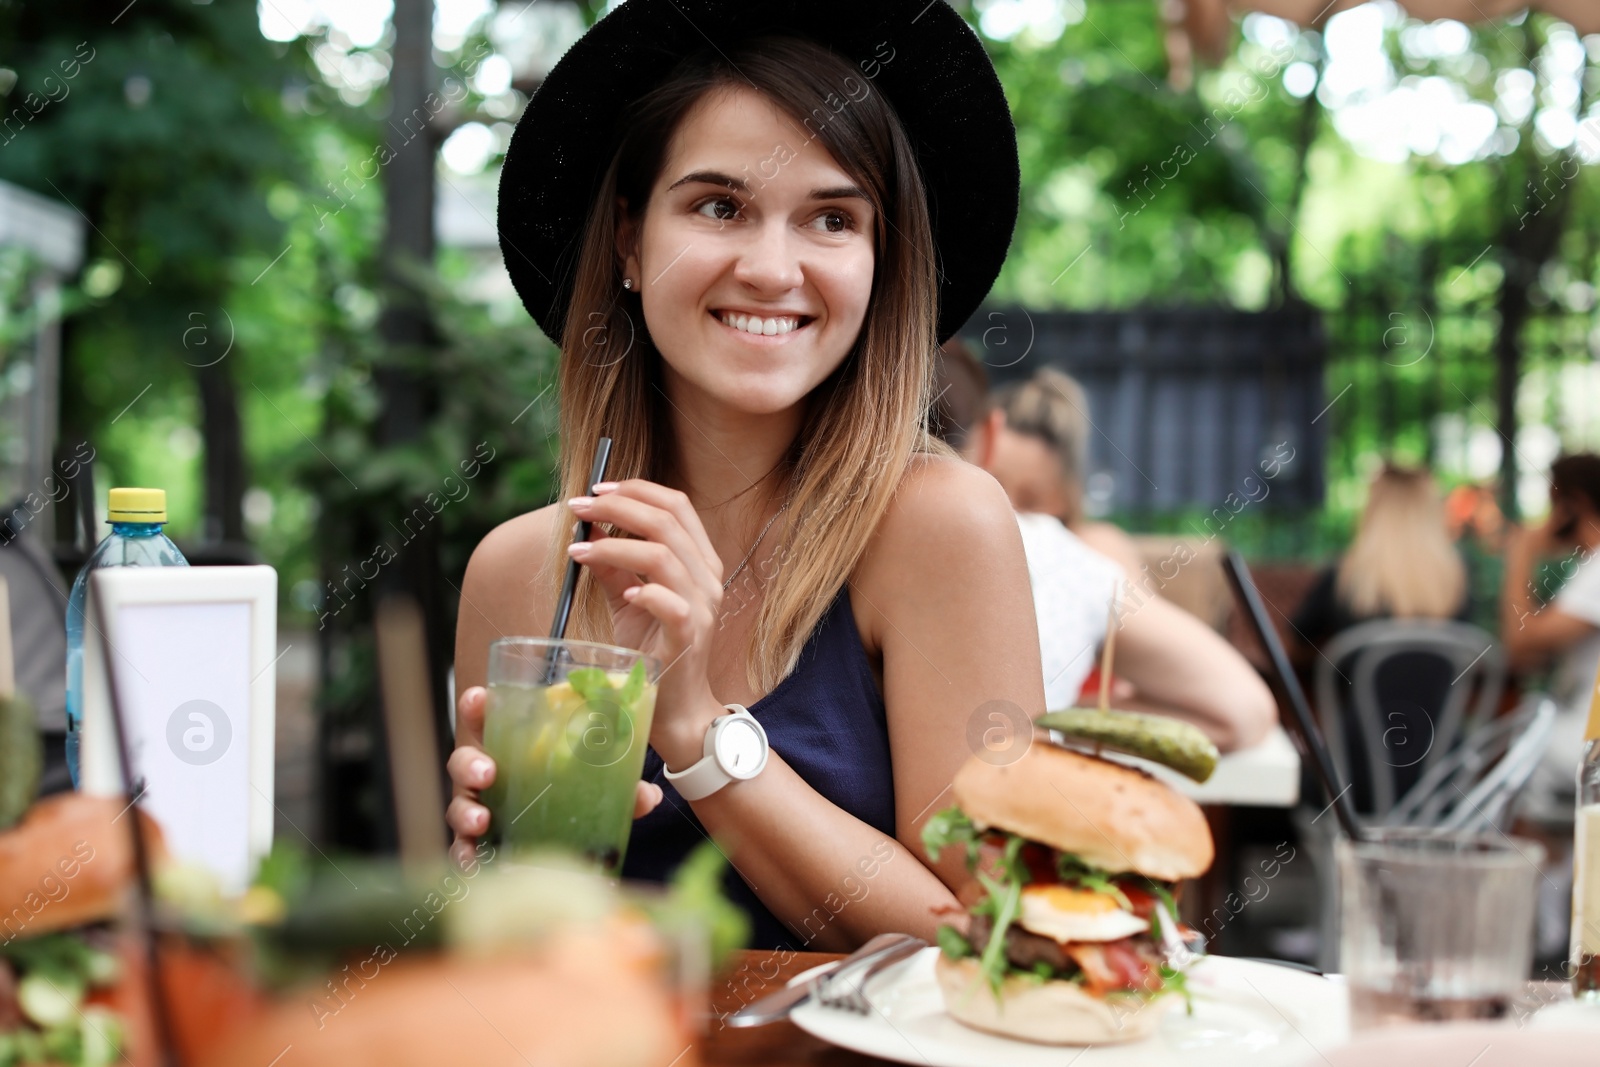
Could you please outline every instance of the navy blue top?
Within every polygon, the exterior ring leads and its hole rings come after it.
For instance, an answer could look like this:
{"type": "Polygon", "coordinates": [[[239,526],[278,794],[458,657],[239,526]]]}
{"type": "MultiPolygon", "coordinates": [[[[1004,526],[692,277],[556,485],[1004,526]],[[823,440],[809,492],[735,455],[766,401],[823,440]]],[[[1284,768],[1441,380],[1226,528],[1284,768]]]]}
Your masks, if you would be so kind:
{"type": "MultiPolygon", "coordinates": [[[[846,586],[841,589],[807,641],[792,672],[749,709],[767,733],[771,750],[781,756],[811,787],[838,807],[893,838],[896,823],[885,709],[857,629],[846,586]]],[[[642,778],[663,787],[662,804],[634,823],[622,872],[624,878],[662,882],[707,834],[690,806],[665,779],[663,762],[652,748],[647,752],[642,778]]],[[[804,949],[804,942],[767,909],[731,867],[724,876],[724,893],[750,916],[752,929],[749,947],[804,949]]]]}

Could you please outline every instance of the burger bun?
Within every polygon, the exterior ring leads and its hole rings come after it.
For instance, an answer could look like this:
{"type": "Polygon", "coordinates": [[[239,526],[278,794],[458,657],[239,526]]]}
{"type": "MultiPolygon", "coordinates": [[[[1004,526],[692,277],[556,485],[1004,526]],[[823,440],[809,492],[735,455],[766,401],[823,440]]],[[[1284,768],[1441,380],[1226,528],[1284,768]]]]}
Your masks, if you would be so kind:
{"type": "Polygon", "coordinates": [[[1168,994],[1148,1001],[1127,997],[1111,1001],[1085,993],[1076,983],[1055,979],[1041,982],[1021,975],[1009,975],[1003,982],[998,1000],[982,975],[976,959],[950,960],[941,953],[934,968],[947,1011],[955,1020],[971,1028],[1009,1038],[1050,1045],[1098,1045],[1141,1040],[1151,1035],[1180,997],[1168,994]]]}
{"type": "Polygon", "coordinates": [[[974,756],[958,771],[953,783],[954,800],[979,828],[997,828],[1049,846],[1112,873],[1130,872],[1169,883],[1199,876],[1210,867],[1215,853],[1207,820],[1196,803],[1142,770],[1035,739],[1021,757],[1011,763],[994,764],[974,756]]]}

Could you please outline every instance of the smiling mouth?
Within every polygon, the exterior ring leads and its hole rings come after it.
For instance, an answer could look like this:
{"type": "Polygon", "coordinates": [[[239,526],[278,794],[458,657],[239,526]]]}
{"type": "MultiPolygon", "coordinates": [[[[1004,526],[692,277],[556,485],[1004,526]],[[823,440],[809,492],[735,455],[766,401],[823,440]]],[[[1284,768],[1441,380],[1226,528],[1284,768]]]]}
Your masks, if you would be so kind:
{"type": "Polygon", "coordinates": [[[732,329],[755,336],[778,336],[794,332],[807,326],[815,319],[811,316],[779,316],[767,318],[742,313],[723,310],[715,310],[710,313],[722,324],[732,329]]]}

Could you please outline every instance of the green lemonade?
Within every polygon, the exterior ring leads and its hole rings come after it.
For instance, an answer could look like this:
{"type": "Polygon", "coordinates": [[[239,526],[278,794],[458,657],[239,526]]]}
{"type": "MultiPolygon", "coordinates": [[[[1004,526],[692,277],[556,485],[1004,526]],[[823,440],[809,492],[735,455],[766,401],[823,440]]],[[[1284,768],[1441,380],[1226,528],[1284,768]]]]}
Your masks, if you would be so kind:
{"type": "Polygon", "coordinates": [[[491,812],[490,836],[514,855],[546,848],[560,848],[589,859],[611,874],[620,870],[632,824],[636,782],[641,774],[656,694],[641,661],[627,674],[589,667],[571,669],[564,680],[548,685],[490,684],[485,719],[485,749],[496,765],[495,781],[482,795],[491,812]]]}

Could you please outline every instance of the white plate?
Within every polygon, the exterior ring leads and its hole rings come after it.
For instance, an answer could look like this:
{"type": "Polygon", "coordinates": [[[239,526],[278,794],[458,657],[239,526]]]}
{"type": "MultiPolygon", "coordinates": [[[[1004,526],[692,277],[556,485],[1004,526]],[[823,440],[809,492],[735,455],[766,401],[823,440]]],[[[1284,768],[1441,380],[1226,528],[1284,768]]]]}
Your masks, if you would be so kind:
{"type": "Polygon", "coordinates": [[[890,1060],[933,1067],[1068,1067],[1111,1067],[1115,1065],[1180,1064],[1184,1067],[1300,1067],[1348,1038],[1347,1005],[1344,989],[1315,975],[1285,967],[1223,957],[1206,957],[1190,970],[1188,984],[1195,1000],[1192,1017],[1179,1006],[1168,1012],[1157,1032],[1146,1040],[1125,1044],[1083,1047],[1049,1046],[1007,1039],[965,1027],[946,1015],[933,970],[939,949],[931,947],[873,977],[866,990],[875,1011],[866,1016],[823,1007],[810,999],[792,1012],[791,1021],[813,1035],[841,1047],[890,1060]]]}

